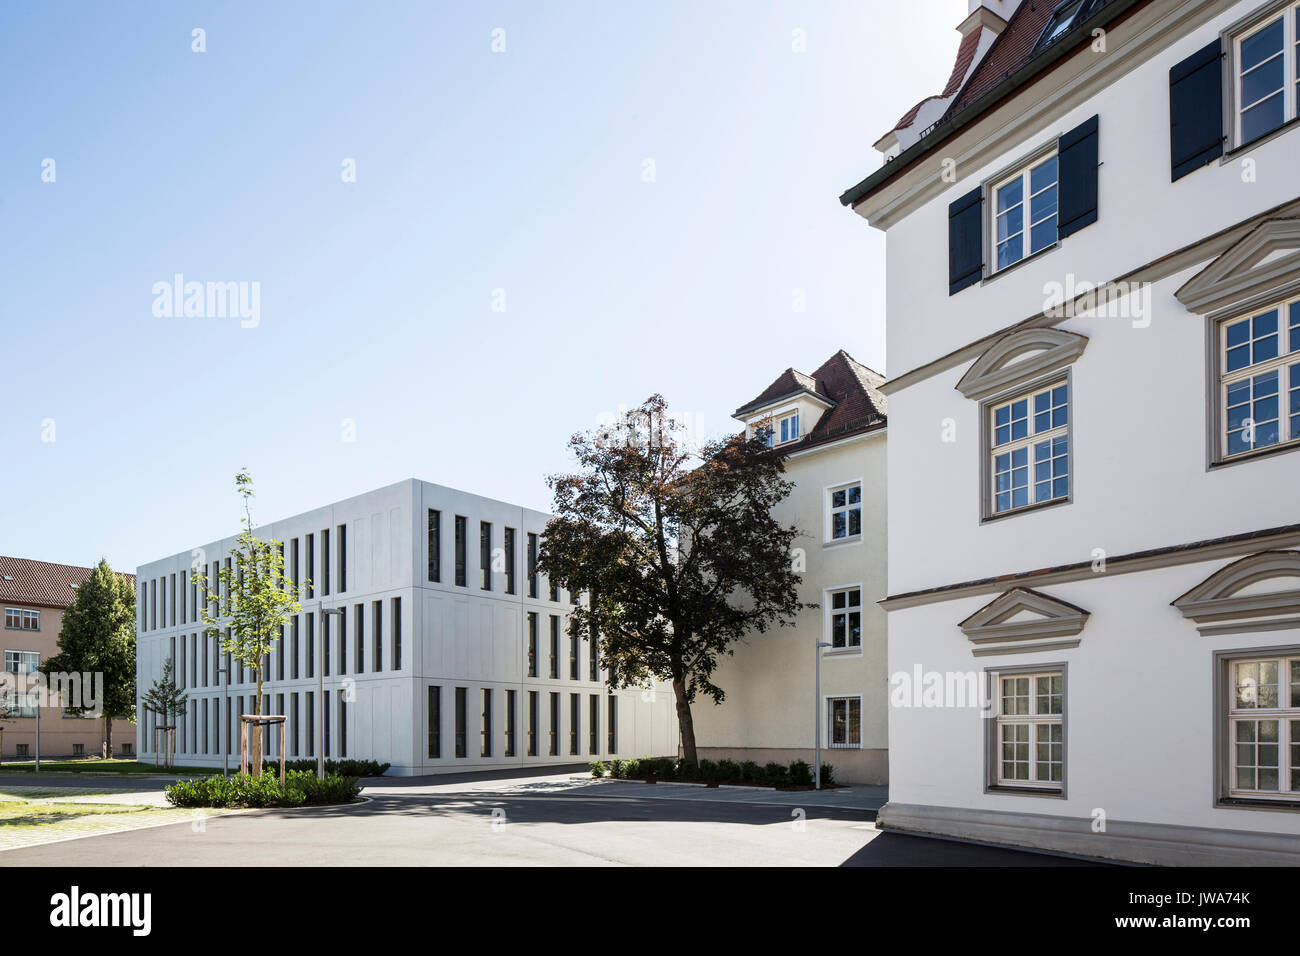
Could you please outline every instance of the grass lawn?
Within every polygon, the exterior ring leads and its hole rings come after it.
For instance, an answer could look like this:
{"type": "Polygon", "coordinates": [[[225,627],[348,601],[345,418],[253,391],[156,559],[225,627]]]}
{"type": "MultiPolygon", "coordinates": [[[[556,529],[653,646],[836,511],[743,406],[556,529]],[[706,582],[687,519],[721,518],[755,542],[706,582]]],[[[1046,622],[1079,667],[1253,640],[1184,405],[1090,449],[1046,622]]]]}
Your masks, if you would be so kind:
{"type": "MultiPolygon", "coordinates": [[[[0,792],[0,850],[53,842],[162,824],[201,820],[218,812],[210,810],[183,810],[136,803],[114,802],[125,799],[120,793],[96,792],[88,788],[23,788],[20,793],[12,789],[0,792]]],[[[194,824],[201,831],[201,824],[194,824]]]]}
{"type": "MultiPolygon", "coordinates": [[[[219,769],[182,766],[175,766],[169,770],[151,763],[122,759],[102,759],[93,758],[77,760],[42,760],[40,773],[71,773],[112,774],[123,775],[166,774],[190,776],[220,773],[219,769]]],[[[0,774],[13,772],[20,773],[35,772],[34,761],[6,761],[0,764],[0,774]]]]}

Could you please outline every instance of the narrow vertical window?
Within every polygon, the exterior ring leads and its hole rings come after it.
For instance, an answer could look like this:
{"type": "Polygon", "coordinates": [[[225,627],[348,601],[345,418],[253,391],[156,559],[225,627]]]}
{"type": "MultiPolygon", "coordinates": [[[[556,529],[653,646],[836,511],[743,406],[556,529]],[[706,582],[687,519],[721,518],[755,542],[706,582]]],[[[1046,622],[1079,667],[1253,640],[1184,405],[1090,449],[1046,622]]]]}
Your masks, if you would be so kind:
{"type": "Polygon", "coordinates": [[[427,516],[427,578],[429,582],[439,583],[441,578],[441,565],[440,561],[441,541],[441,514],[439,510],[428,509],[427,516]]]}
{"type": "Polygon", "coordinates": [[[322,715],[322,754],[328,759],[331,754],[331,709],[328,697],[323,698],[322,715]]]}
{"type": "Polygon", "coordinates": [[[570,755],[579,755],[580,748],[581,695],[573,692],[570,696],[570,714],[569,751],[570,755]]]}
{"type": "Polygon", "coordinates": [[[508,757],[516,757],[516,709],[517,691],[513,689],[507,689],[505,693],[505,723],[504,730],[505,736],[504,755],[508,757]]]}
{"type": "Polygon", "coordinates": [[[614,694],[610,694],[607,699],[608,703],[607,734],[607,752],[610,754],[617,754],[617,698],[614,694]]]}
{"type": "Polygon", "coordinates": [[[590,755],[594,756],[599,753],[599,730],[600,698],[598,694],[591,694],[589,698],[589,739],[588,743],[590,755]]]}
{"type": "Polygon", "coordinates": [[[534,533],[528,533],[527,538],[527,553],[528,597],[535,598],[539,597],[537,564],[538,560],[538,536],[534,533]]]}
{"type": "Polygon", "coordinates": [[[538,748],[539,693],[535,691],[528,691],[528,718],[527,741],[527,752],[529,756],[538,756],[538,748]]]}
{"type": "Polygon", "coordinates": [[[559,616],[550,614],[549,676],[553,679],[559,679],[559,646],[560,642],[559,625],[559,616]]]}
{"type": "Polygon", "coordinates": [[[290,693],[290,712],[287,716],[289,717],[288,741],[290,748],[290,755],[296,758],[300,754],[299,731],[299,693],[290,693]]]}
{"type": "Polygon", "coordinates": [[[354,610],[355,636],[355,673],[360,674],[365,672],[364,664],[365,656],[365,604],[356,604],[354,610]]]}
{"type": "Polygon", "coordinates": [[[427,689],[427,711],[428,729],[427,756],[432,759],[441,758],[441,686],[431,685],[427,689]]]}
{"type": "Polygon", "coordinates": [[[341,594],[347,591],[347,524],[342,524],[337,527],[338,535],[337,545],[338,549],[339,585],[338,589],[341,594]]]}
{"type": "Polygon", "coordinates": [[[504,549],[506,584],[505,589],[506,593],[512,595],[516,593],[516,530],[507,526],[504,530],[504,539],[503,543],[504,549]]]}
{"type": "Polygon", "coordinates": [[[383,647],[382,610],[382,600],[375,600],[372,605],[373,655],[373,670],[377,673],[383,670],[382,661],[383,647]]]}
{"type": "Polygon", "coordinates": [[[323,675],[327,677],[331,675],[331,620],[333,615],[322,613],[321,618],[322,671],[323,675]]]}
{"type": "Polygon", "coordinates": [[[337,691],[339,716],[339,754],[340,758],[346,758],[348,755],[347,738],[347,704],[344,690],[337,691]]]}
{"type": "Polygon", "coordinates": [[[301,615],[294,615],[291,620],[291,679],[295,680],[299,678],[300,670],[300,621],[301,615]]]}
{"type": "Polygon", "coordinates": [[[538,678],[538,637],[539,623],[538,614],[530,611],[527,616],[528,635],[527,658],[527,676],[531,678],[538,678]]]}
{"type": "Polygon", "coordinates": [[[339,634],[337,658],[338,666],[338,673],[341,675],[347,675],[347,663],[348,659],[347,650],[347,616],[346,607],[337,616],[339,623],[339,634]]]}
{"type": "Polygon", "coordinates": [[[331,592],[331,561],[330,532],[328,528],[321,531],[321,587],[322,595],[328,596],[331,592]]]}
{"type": "Polygon", "coordinates": [[[456,687],[455,693],[454,733],[455,737],[455,757],[464,758],[467,754],[466,729],[466,702],[467,689],[463,687],[456,687]]]}
{"type": "Polygon", "coordinates": [[[486,758],[492,756],[492,689],[484,688],[481,693],[482,697],[481,728],[481,751],[480,756],[486,758]]]}
{"type": "Polygon", "coordinates": [[[313,678],[315,674],[315,614],[310,612],[305,615],[306,623],[305,648],[305,656],[304,665],[306,678],[313,678]]]}
{"type": "Polygon", "coordinates": [[[314,692],[309,691],[304,694],[305,704],[305,734],[306,756],[311,757],[316,756],[315,747],[316,730],[315,723],[316,718],[314,692]]]}
{"type": "Polygon", "coordinates": [[[550,706],[549,754],[554,756],[559,754],[560,710],[560,694],[556,692],[549,693],[550,706]]]}
{"type": "Polygon", "coordinates": [[[402,664],[402,630],[401,597],[393,597],[391,601],[392,659],[392,669],[396,671],[401,670],[402,664]]]}
{"type": "Polygon", "coordinates": [[[315,580],[315,568],[314,535],[308,533],[305,537],[305,560],[306,584],[306,598],[314,598],[315,580]]]}
{"type": "Polygon", "coordinates": [[[579,634],[572,628],[570,628],[569,641],[569,678],[572,680],[578,680],[580,671],[579,654],[579,634]]]}
{"type": "Polygon", "coordinates": [[[455,529],[454,536],[455,586],[466,587],[466,532],[467,518],[457,515],[454,520],[455,529]]]}
{"type": "Polygon", "coordinates": [[[488,522],[480,522],[480,552],[481,590],[492,591],[491,546],[491,537],[492,525],[488,522]]]}
{"type": "Polygon", "coordinates": [[[588,679],[592,682],[597,682],[599,679],[598,664],[599,652],[599,636],[593,628],[590,638],[589,674],[588,679]]]}

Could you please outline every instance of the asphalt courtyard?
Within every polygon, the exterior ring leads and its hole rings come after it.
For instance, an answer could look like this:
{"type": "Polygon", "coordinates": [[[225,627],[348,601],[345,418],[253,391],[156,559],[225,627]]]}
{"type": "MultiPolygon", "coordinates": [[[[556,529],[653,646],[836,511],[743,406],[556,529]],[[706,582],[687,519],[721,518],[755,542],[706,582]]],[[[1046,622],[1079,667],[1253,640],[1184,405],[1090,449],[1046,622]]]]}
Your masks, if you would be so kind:
{"type": "Polygon", "coordinates": [[[1054,856],[900,835],[876,830],[873,820],[885,794],[877,787],[786,794],[749,788],[719,788],[582,779],[576,768],[541,775],[502,774],[366,780],[365,802],[339,807],[240,811],[204,819],[0,851],[0,866],[344,866],[373,865],[507,866],[513,865],[716,866],[1078,866],[1086,863],[1054,856]]]}

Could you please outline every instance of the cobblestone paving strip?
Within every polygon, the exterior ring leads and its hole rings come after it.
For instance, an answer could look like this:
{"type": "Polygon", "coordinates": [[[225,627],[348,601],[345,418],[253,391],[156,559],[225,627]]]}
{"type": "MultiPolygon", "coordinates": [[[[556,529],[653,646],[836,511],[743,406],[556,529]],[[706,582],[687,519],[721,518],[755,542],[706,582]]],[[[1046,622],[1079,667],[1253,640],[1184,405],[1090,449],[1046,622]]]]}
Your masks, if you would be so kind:
{"type": "Polygon", "coordinates": [[[225,812],[221,810],[170,808],[159,791],[133,793],[84,787],[9,787],[0,788],[0,851],[172,823],[201,820],[225,812]]]}

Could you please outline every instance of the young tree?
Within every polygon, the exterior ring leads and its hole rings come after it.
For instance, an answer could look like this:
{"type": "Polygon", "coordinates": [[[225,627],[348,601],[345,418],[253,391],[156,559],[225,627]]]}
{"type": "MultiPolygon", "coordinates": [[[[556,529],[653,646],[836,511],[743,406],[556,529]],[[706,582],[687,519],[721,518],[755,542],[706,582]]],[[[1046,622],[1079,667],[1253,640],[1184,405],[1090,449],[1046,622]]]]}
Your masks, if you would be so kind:
{"type": "MultiPolygon", "coordinates": [[[[130,581],[113,572],[106,559],[101,559],[87,580],[76,588],[71,605],[63,612],[60,632],[57,643],[60,653],[43,661],[38,668],[46,675],[61,673],[102,673],[103,752],[105,757],[112,755],[112,720],[121,718],[133,719],[135,711],[136,669],[135,597],[130,581]]],[[[89,708],[80,705],[70,707],[83,713],[89,708]]]]}
{"type": "MultiPolygon", "coordinates": [[[[241,520],[243,529],[238,536],[230,567],[218,569],[215,582],[196,575],[204,598],[200,604],[204,633],[217,639],[222,650],[255,673],[256,693],[253,702],[253,715],[261,715],[263,667],[283,625],[290,617],[299,613],[298,587],[309,586],[308,581],[294,582],[285,576],[281,542],[273,540],[264,541],[254,536],[250,500],[254,496],[252,480],[245,468],[235,478],[237,491],[244,501],[245,515],[241,520]]],[[[260,774],[262,767],[261,737],[260,729],[252,737],[252,766],[254,774],[260,774]]]]}
{"type": "MultiPolygon", "coordinates": [[[[141,697],[143,708],[159,715],[163,726],[175,726],[179,715],[183,713],[186,700],[186,693],[176,685],[174,677],[174,661],[169,657],[164,661],[161,677],[153,682],[148,691],[141,697]]],[[[166,750],[166,767],[172,767],[172,750],[166,750]]],[[[174,741],[174,731],[168,731],[167,736],[174,741]]]]}
{"type": "Polygon", "coordinates": [[[665,400],[656,394],[607,430],[575,435],[569,442],[580,471],[547,479],[554,496],[554,517],[548,522],[538,566],[554,582],[587,595],[587,601],[573,609],[570,626],[585,636],[600,634],[601,664],[609,671],[611,687],[641,686],[651,679],[672,682],[684,760],[698,762],[690,704],[701,694],[720,704],[726,692],[711,680],[720,655],[733,653],[732,645],[746,635],[792,624],[795,613],[805,606],[798,601],[792,547],[799,529],[780,525],[770,512],[794,487],[784,477],[783,461],[760,440],[736,436],[690,450],[684,428],[669,416],[665,400]]]}

